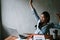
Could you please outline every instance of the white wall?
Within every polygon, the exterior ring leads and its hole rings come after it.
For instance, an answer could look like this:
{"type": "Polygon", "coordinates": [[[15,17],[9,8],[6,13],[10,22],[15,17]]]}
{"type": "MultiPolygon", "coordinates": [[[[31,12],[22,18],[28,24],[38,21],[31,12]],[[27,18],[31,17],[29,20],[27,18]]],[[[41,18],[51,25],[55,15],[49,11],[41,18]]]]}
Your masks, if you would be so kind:
{"type": "Polygon", "coordinates": [[[32,32],[34,31],[34,26],[36,23],[34,18],[31,12],[28,2],[28,0],[2,0],[2,21],[4,26],[7,27],[17,29],[19,33],[32,32]]]}
{"type": "MultiPolygon", "coordinates": [[[[34,16],[32,15],[31,9],[30,9],[30,6],[29,6],[29,0],[2,0],[2,22],[4,27],[9,27],[9,28],[17,29],[18,32],[21,34],[21,33],[26,33],[26,32],[33,33],[35,29],[34,25],[35,26],[36,23],[36,20],[34,19],[34,16]]],[[[34,0],[33,4],[34,4],[34,7],[36,8],[38,14],[42,13],[43,11],[45,11],[45,10],[48,11],[50,14],[51,15],[51,21],[56,23],[57,21],[55,20],[56,18],[55,18],[55,13],[59,11],[59,7],[58,6],[60,4],[58,3],[59,2],[59,0],[57,1],[57,3],[56,3],[56,0],[55,1],[52,1],[52,0],[46,0],[46,1],[45,0],[34,0]],[[54,21],[52,21],[54,17],[54,21]],[[58,4],[58,5],[57,5],[58,4]],[[57,6],[56,5],[57,5],[57,6]]]]}

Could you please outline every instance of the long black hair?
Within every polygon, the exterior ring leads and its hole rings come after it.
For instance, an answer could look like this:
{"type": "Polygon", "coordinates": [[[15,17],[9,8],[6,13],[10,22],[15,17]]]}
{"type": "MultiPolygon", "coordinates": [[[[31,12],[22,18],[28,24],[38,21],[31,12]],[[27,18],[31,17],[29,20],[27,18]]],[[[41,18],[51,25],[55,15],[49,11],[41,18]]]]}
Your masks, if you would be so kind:
{"type": "Polygon", "coordinates": [[[47,18],[47,24],[50,20],[50,14],[46,11],[45,10],[42,14],[47,18]]]}
{"type": "MultiPolygon", "coordinates": [[[[47,19],[46,18],[47,22],[46,22],[47,24],[50,20],[50,14],[46,11],[45,11],[42,13],[47,19]]],[[[38,29],[39,28],[40,30],[42,25],[43,27],[42,23],[39,23],[38,29]]]]}

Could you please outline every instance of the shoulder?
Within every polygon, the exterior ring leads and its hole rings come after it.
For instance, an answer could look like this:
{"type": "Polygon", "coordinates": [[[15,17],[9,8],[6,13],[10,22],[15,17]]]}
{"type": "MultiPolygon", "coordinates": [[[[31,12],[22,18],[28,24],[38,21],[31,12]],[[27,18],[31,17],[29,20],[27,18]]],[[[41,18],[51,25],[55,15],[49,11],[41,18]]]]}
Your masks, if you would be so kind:
{"type": "Polygon", "coordinates": [[[50,25],[54,25],[54,23],[52,22],[46,24],[50,25]]]}
{"type": "Polygon", "coordinates": [[[54,23],[49,23],[46,25],[50,28],[52,28],[54,25],[54,23]]]}
{"type": "Polygon", "coordinates": [[[48,28],[53,28],[54,27],[54,23],[48,23],[48,28]]]}

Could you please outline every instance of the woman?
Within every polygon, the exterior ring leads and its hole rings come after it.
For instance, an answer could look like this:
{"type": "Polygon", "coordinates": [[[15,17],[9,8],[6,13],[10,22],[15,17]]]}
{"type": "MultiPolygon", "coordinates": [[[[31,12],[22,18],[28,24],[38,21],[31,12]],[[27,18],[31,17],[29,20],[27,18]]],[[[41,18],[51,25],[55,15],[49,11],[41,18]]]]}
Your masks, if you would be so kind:
{"type": "Polygon", "coordinates": [[[52,28],[53,24],[54,23],[50,24],[49,22],[50,20],[50,16],[48,12],[46,11],[42,12],[42,15],[41,13],[40,18],[38,15],[33,5],[32,6],[32,2],[34,1],[30,0],[30,6],[32,10],[33,14],[37,20],[37,28],[35,32],[35,34],[49,34],[49,30],[51,26],[52,28]]]}

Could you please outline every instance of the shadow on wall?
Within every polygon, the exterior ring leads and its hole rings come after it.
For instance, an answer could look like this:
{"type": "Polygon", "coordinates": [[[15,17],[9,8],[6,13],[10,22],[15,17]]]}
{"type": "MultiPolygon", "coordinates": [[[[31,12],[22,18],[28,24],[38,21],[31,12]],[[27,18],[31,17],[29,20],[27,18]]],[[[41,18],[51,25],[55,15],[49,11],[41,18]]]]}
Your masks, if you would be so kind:
{"type": "Polygon", "coordinates": [[[2,30],[1,35],[2,40],[3,40],[7,37],[9,36],[6,31],[3,27],[2,25],[2,29],[0,30],[2,30]]]}

